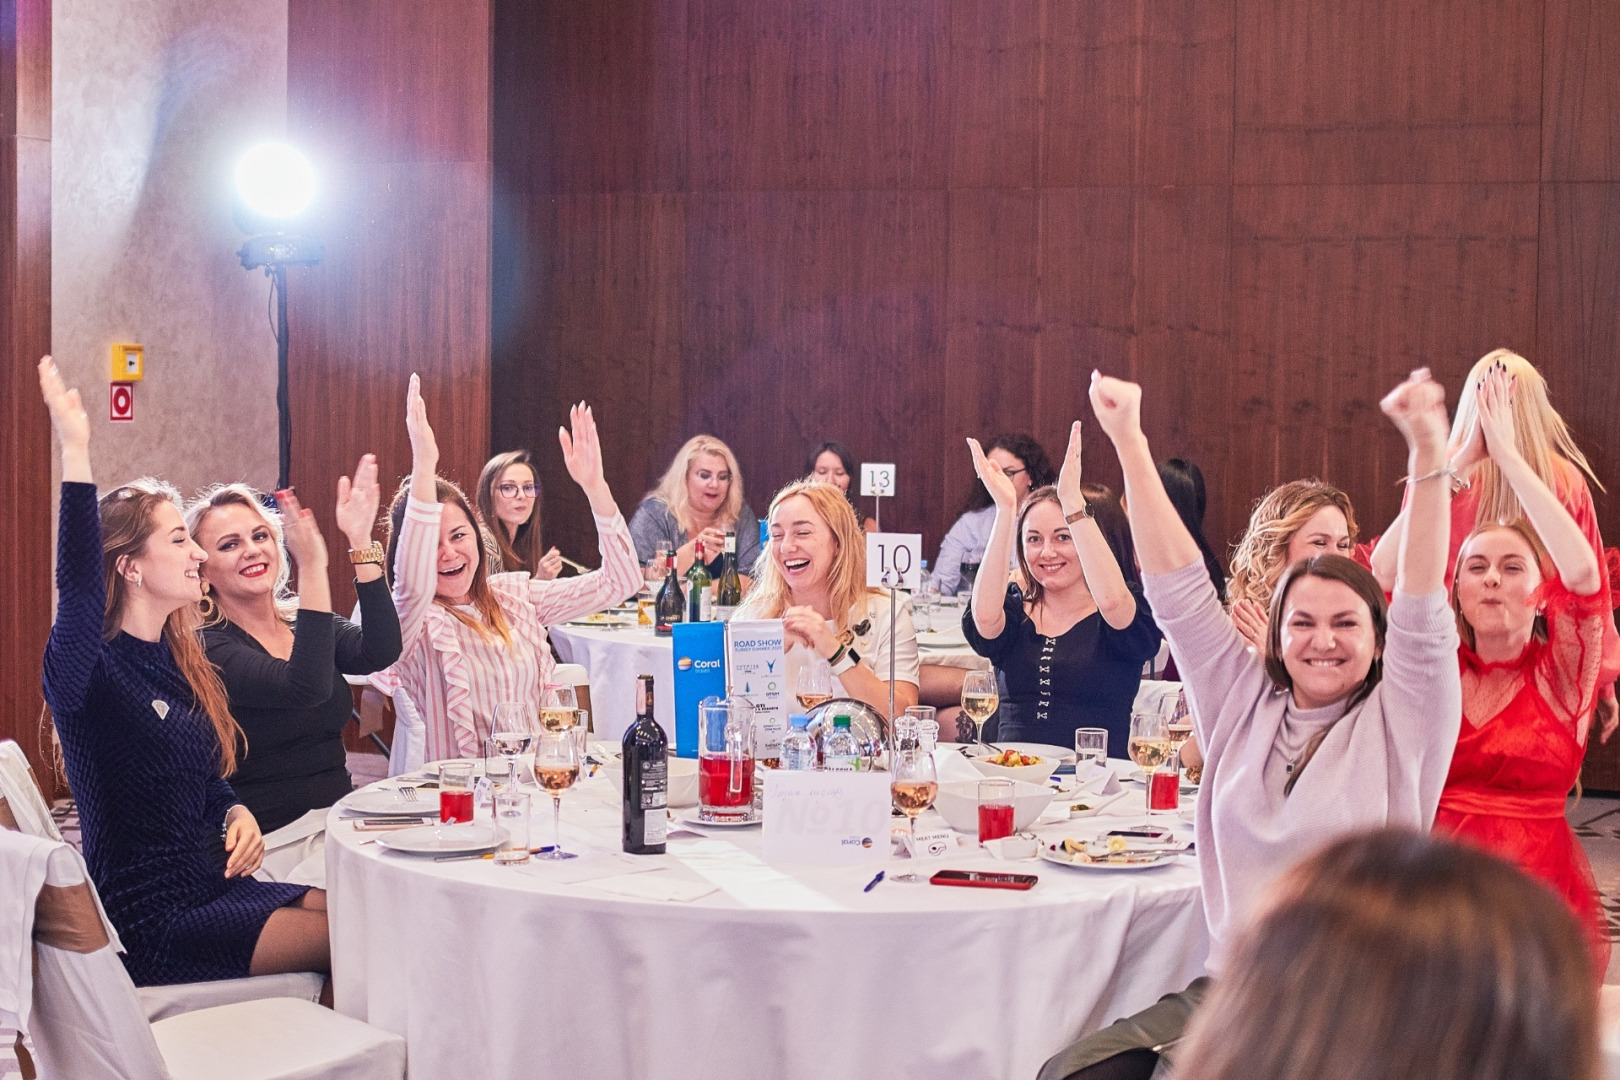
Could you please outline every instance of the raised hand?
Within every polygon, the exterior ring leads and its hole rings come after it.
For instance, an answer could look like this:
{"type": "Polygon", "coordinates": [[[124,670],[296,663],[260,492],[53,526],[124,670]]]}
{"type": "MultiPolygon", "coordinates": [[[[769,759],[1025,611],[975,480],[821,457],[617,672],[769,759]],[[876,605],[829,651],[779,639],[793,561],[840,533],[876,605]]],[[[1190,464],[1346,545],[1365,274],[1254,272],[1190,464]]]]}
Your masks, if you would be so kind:
{"type": "Polygon", "coordinates": [[[570,408],[570,430],[559,426],[558,436],[568,473],[580,487],[588,491],[596,486],[604,484],[603,465],[599,437],[592,409],[582,401],[570,408]]]}
{"type": "Polygon", "coordinates": [[[1232,604],[1230,612],[1231,621],[1239,632],[1257,652],[1264,653],[1268,628],[1268,611],[1255,600],[1244,598],[1232,604]]]}
{"type": "Polygon", "coordinates": [[[301,580],[307,573],[318,572],[324,575],[328,557],[326,546],[312,510],[302,507],[293,490],[286,489],[275,493],[275,497],[283,519],[283,534],[288,551],[299,571],[301,580]]]}
{"type": "Polygon", "coordinates": [[[1494,459],[1518,454],[1513,409],[1513,381],[1499,361],[1488,373],[1477,389],[1478,422],[1488,454],[1494,459]]]}
{"type": "Polygon", "coordinates": [[[986,457],[977,439],[967,438],[976,474],[986,487],[998,509],[1010,511],[1016,509],[1017,499],[1016,489],[1013,482],[996,462],[986,457]]]}
{"type": "Polygon", "coordinates": [[[358,550],[369,547],[380,504],[380,488],[378,482],[378,470],[375,455],[365,453],[358,463],[353,480],[346,476],[339,478],[335,513],[338,526],[347,539],[352,550],[358,550]]]}
{"type": "Polygon", "coordinates": [[[50,412],[62,453],[62,480],[69,482],[92,482],[88,453],[89,427],[87,414],[77,389],[67,389],[59,371],[50,356],[46,354],[39,363],[38,368],[42,397],[50,412]]]}
{"type": "Polygon", "coordinates": [[[1061,507],[1069,514],[1085,507],[1086,500],[1081,490],[1082,476],[1082,424],[1077,420],[1072,423],[1068,445],[1057,481],[1057,491],[1061,507]]]}
{"type": "Polygon", "coordinates": [[[1449,426],[1446,417],[1444,388],[1432,379],[1428,368],[1419,368],[1381,400],[1380,407],[1401,432],[1411,450],[1443,448],[1447,439],[1449,426]]]}
{"type": "Polygon", "coordinates": [[[1117,446],[1121,441],[1141,434],[1140,417],[1141,387],[1136,384],[1102,375],[1095,369],[1092,373],[1089,395],[1094,413],[1105,432],[1117,446]]]}
{"type": "Polygon", "coordinates": [[[410,378],[407,399],[407,428],[412,448],[414,461],[417,465],[424,466],[429,473],[436,469],[439,458],[439,451],[434,433],[428,420],[425,402],[421,395],[419,375],[413,373],[410,378]]]}
{"type": "Polygon", "coordinates": [[[1477,413],[1469,427],[1466,437],[1450,462],[1450,466],[1459,476],[1463,476],[1471,469],[1489,456],[1482,427],[1477,413]]]}

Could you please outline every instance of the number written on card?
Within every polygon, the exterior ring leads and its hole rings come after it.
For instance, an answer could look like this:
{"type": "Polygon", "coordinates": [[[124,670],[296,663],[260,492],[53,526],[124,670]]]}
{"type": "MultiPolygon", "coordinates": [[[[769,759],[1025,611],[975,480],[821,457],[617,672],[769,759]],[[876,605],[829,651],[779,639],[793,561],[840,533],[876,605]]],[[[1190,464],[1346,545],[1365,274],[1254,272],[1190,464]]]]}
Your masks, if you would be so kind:
{"type": "Polygon", "coordinates": [[[867,553],[867,586],[885,588],[916,589],[921,575],[921,534],[867,533],[866,537],[867,553]]]}

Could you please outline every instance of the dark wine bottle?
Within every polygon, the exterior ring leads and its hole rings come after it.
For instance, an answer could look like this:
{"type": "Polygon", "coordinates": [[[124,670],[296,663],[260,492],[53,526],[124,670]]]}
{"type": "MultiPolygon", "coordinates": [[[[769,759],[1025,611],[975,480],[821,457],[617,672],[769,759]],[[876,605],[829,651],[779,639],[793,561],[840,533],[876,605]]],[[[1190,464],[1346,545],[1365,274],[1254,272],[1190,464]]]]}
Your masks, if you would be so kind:
{"type": "Polygon", "coordinates": [[[717,588],[714,609],[714,617],[719,621],[728,622],[737,606],[742,603],[742,592],[740,576],[737,567],[735,532],[728,530],[725,535],[723,568],[717,588]]]}
{"type": "Polygon", "coordinates": [[[654,717],[653,675],[639,675],[636,693],[636,721],[625,733],[622,740],[623,794],[623,851],[633,854],[662,854],[666,851],[668,768],[668,739],[654,717]]]}
{"type": "Polygon", "coordinates": [[[676,556],[672,551],[667,557],[667,570],[665,579],[656,599],[655,610],[655,634],[665,636],[672,635],[673,624],[684,621],[685,613],[685,598],[679,578],[676,572],[676,556]]]}
{"type": "Polygon", "coordinates": [[[705,560],[706,553],[702,540],[697,540],[694,545],[694,559],[687,573],[687,607],[686,622],[709,622],[712,612],[709,590],[711,581],[705,560]]]}

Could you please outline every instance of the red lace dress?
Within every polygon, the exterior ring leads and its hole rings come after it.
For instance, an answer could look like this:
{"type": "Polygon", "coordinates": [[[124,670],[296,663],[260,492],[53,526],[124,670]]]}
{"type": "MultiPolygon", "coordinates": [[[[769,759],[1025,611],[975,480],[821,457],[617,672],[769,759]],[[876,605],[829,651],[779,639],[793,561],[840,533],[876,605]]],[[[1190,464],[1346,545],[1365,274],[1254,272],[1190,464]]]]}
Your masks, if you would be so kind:
{"type": "Polygon", "coordinates": [[[1467,840],[1512,861],[1566,898],[1586,929],[1600,978],[1608,966],[1608,934],[1590,864],[1565,817],[1565,798],[1578,779],[1597,687],[1608,608],[1607,589],[1586,597],[1572,595],[1556,580],[1543,585],[1548,642],[1532,641],[1516,661],[1485,664],[1466,646],[1459,650],[1464,718],[1434,826],[1435,831],[1467,840]]]}

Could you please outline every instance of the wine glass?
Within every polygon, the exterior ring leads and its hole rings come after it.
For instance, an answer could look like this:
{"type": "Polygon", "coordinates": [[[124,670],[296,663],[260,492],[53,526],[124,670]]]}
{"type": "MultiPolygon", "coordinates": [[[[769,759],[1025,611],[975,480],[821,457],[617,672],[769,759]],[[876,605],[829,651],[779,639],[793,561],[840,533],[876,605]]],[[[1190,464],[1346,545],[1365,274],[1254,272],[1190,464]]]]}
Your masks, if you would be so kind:
{"type": "Polygon", "coordinates": [[[1171,742],[1168,717],[1156,711],[1136,710],[1132,712],[1128,748],[1129,758],[1143,770],[1147,796],[1146,802],[1147,812],[1151,813],[1153,776],[1157,769],[1168,761],[1171,754],[1171,742]]]}
{"type": "Polygon", "coordinates": [[[504,757],[510,781],[515,788],[519,785],[516,759],[529,749],[534,736],[526,705],[518,702],[503,702],[496,705],[491,721],[491,740],[496,751],[504,757]]]}
{"type": "MultiPolygon", "coordinates": [[[[895,750],[891,758],[891,796],[894,807],[906,815],[908,826],[906,847],[913,858],[918,857],[915,841],[915,818],[934,804],[938,788],[937,774],[932,754],[920,749],[895,750]]],[[[910,872],[893,876],[892,881],[915,882],[922,880],[915,874],[910,872]]]]}
{"type": "Polygon", "coordinates": [[[795,682],[795,695],[802,708],[807,712],[819,705],[831,699],[833,694],[831,666],[825,658],[818,655],[812,655],[798,670],[795,682]]]}
{"type": "Polygon", "coordinates": [[[975,724],[978,748],[988,750],[983,740],[983,728],[985,723],[996,710],[999,704],[999,693],[995,671],[974,670],[966,674],[961,693],[961,709],[975,724]]]}
{"type": "Polygon", "coordinates": [[[574,857],[562,851],[560,833],[560,802],[562,793],[575,783],[580,771],[580,759],[577,742],[571,730],[555,731],[541,731],[537,740],[534,759],[534,770],[537,782],[544,790],[552,795],[554,803],[554,842],[550,849],[540,854],[539,859],[560,860],[574,857]]]}
{"type": "Polygon", "coordinates": [[[539,714],[541,728],[553,732],[567,731],[577,725],[579,717],[576,693],[573,686],[565,684],[548,684],[542,689],[539,714]]]}

